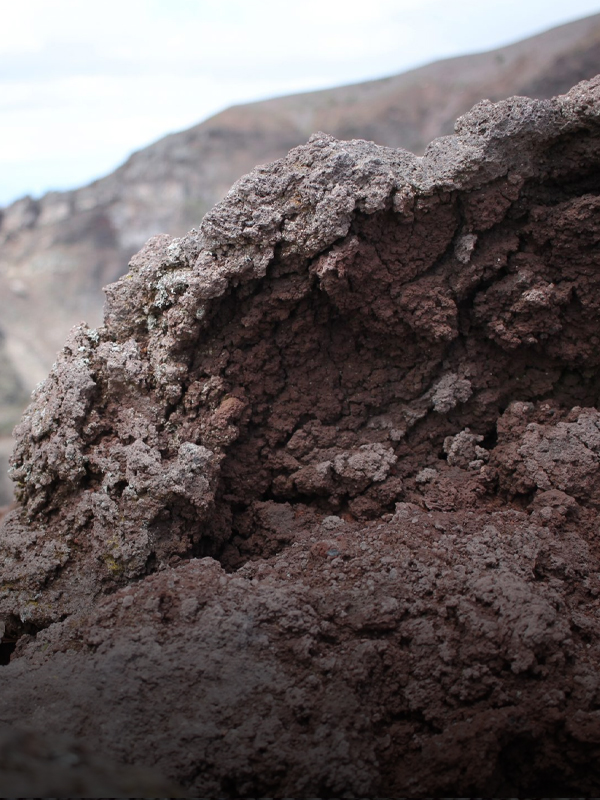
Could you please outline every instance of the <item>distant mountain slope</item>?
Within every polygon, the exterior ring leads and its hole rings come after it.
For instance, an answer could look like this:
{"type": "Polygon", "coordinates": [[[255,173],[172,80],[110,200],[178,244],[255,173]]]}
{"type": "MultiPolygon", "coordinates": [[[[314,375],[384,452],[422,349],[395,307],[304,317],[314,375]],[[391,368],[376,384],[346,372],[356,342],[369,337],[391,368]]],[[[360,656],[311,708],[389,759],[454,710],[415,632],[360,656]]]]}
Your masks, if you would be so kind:
{"type": "Polygon", "coordinates": [[[422,152],[430,140],[452,132],[455,119],[483,98],[495,100],[518,94],[543,98],[562,93],[576,83],[600,72],[600,14],[558,28],[495,51],[441,61],[396,76],[360,84],[233,107],[188,130],[167,137],[138,152],[112,174],[78,190],[50,193],[39,200],[24,198],[0,212],[0,323],[5,335],[6,351],[25,386],[30,387],[45,376],[71,325],[83,319],[95,325],[100,321],[103,298],[99,288],[124,272],[129,258],[153,233],[162,232],[178,235],[198,224],[204,213],[227,192],[232,183],[256,164],[275,160],[319,129],[341,138],[367,138],[379,144],[422,152]]]}

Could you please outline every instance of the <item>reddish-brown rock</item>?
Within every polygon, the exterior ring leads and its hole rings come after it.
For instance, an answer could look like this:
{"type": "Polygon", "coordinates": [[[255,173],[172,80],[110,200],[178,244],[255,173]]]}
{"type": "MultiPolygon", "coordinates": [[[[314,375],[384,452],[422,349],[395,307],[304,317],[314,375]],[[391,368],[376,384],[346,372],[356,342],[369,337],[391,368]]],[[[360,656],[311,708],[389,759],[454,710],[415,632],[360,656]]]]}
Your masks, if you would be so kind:
{"type": "Polygon", "coordinates": [[[339,142],[324,134],[241,180],[196,230],[179,240],[156,236],[132,262],[129,273],[109,288],[103,329],[77,328],[20,424],[13,471],[20,506],[5,517],[0,528],[0,605],[8,640],[19,638],[10,664],[4,668],[0,718],[80,736],[111,759],[154,766],[198,796],[399,796],[593,794],[600,790],[599,577],[596,516],[600,495],[598,196],[600,121],[600,78],[552,101],[482,102],[457,123],[457,135],[435,141],[421,158],[361,141],[339,142]]]}
{"type": "MultiPolygon", "coordinates": [[[[420,155],[434,138],[451,133],[456,119],[484,97],[495,102],[517,94],[545,100],[600,72],[600,14],[577,20],[493,51],[447,59],[378,80],[320,91],[293,95],[232,107],[189,129],[174,133],[135,153],[115,172],[78,189],[48,193],[40,198],[23,197],[0,212],[0,326],[6,338],[7,361],[3,361],[3,345],[0,334],[0,427],[10,432],[27,403],[29,392],[46,376],[71,327],[85,320],[94,326],[102,320],[102,286],[120,276],[130,257],[156,232],[179,236],[198,225],[206,212],[222,199],[235,180],[257,165],[278,159],[320,129],[340,139],[364,138],[389,147],[402,147],[420,155]],[[26,394],[12,400],[3,397],[3,385],[11,375],[26,388],[26,394]]],[[[0,480],[0,503],[8,502],[11,496],[0,480]]],[[[0,450],[0,472],[5,470],[0,450]]]]}
{"type": "Polygon", "coordinates": [[[112,762],[102,755],[91,752],[89,748],[63,736],[48,732],[43,736],[38,733],[0,725],[0,774],[2,795],[6,797],[20,797],[35,794],[42,797],[127,797],[142,795],[146,797],[165,795],[172,797],[183,797],[188,796],[181,788],[145,767],[131,767],[112,762]]]}

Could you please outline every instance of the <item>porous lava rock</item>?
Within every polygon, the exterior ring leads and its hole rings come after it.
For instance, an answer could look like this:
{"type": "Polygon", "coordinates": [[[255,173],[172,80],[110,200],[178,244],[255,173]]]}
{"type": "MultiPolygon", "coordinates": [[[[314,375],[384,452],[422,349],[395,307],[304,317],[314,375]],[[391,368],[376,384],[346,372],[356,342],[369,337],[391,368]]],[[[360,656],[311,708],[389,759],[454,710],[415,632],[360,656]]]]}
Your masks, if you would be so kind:
{"type": "Polygon", "coordinates": [[[600,498],[599,325],[600,303],[600,78],[547,102],[516,98],[496,104],[482,102],[456,124],[456,135],[434,141],[422,158],[362,141],[341,142],[320,133],[276,163],[253,170],[187,237],[155,237],[131,262],[129,273],[107,289],[104,328],[78,327],[21,421],[12,469],[19,505],[1,521],[0,604],[7,646],[19,641],[3,676],[0,717],[77,735],[113,760],[153,765],[197,796],[516,796],[526,793],[590,796],[600,790],[600,568],[596,525],[600,498]]]}

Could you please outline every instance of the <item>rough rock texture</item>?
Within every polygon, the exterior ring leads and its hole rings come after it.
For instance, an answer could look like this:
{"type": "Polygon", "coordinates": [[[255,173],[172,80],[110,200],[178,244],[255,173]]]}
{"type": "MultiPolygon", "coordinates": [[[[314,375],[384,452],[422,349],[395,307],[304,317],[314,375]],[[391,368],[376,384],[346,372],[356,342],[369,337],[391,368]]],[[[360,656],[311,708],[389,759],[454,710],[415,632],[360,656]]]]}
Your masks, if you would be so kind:
{"type": "MultiPolygon", "coordinates": [[[[0,212],[0,319],[6,334],[7,373],[14,373],[27,391],[16,402],[3,399],[0,385],[0,432],[13,429],[27,403],[29,392],[46,376],[71,327],[84,319],[95,327],[102,319],[103,286],[121,276],[125,264],[150,236],[160,231],[179,236],[198,224],[207,210],[223,197],[234,181],[257,164],[280,158],[319,129],[341,139],[364,138],[385,146],[402,147],[420,155],[433,138],[452,132],[455,119],[481,99],[500,100],[515,94],[547,99],[600,72],[600,16],[596,15],[555,28],[539,35],[493,51],[441,61],[385,79],[233,107],[188,130],[167,137],[136,153],[111,175],[73,191],[49,193],[37,200],[26,196],[0,212]]],[[[6,477],[5,461],[0,454],[0,504],[10,502],[12,495],[6,477]]],[[[0,384],[6,369],[0,352],[0,384]]]]}
{"type": "Polygon", "coordinates": [[[283,159],[242,178],[196,230],[181,239],[157,236],[132,260],[129,273],[108,289],[104,328],[77,328],[19,425],[12,473],[20,506],[4,517],[0,531],[0,606],[11,663],[4,668],[0,716],[79,736],[113,760],[153,765],[197,796],[519,796],[526,793],[590,796],[600,791],[600,680],[598,508],[600,501],[599,256],[600,77],[550,101],[482,102],[457,122],[456,135],[433,142],[422,158],[362,141],[341,142],[321,133],[283,159]]]}
{"type": "Polygon", "coordinates": [[[380,80],[299,95],[294,95],[231,108],[188,130],[171,135],[137,153],[111,175],[73,191],[52,192],[39,199],[24,197],[0,212],[0,322],[6,330],[10,358],[29,391],[46,376],[71,327],[83,320],[95,326],[101,321],[102,286],[121,275],[126,262],[157,231],[179,236],[198,224],[206,212],[224,196],[235,180],[255,166],[281,157],[319,129],[342,139],[362,138],[421,154],[432,139],[452,132],[455,119],[481,99],[500,100],[515,94],[547,99],[600,72],[600,19],[598,15],[564,25],[529,39],[493,51],[442,61],[380,80]]]}

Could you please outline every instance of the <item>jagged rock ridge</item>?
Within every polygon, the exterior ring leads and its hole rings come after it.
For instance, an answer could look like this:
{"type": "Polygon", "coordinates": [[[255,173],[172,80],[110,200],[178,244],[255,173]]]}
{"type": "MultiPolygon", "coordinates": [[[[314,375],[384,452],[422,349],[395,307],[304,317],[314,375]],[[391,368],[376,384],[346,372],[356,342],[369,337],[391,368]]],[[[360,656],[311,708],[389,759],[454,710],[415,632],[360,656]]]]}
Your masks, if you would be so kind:
{"type": "Polygon", "coordinates": [[[598,362],[598,158],[600,78],[552,101],[482,102],[457,123],[457,135],[434,141],[422,158],[362,141],[341,142],[321,133],[280,161],[249,174],[187,237],[156,237],[133,259],[129,273],[108,289],[104,328],[76,330],[20,424],[13,473],[21,506],[3,522],[0,606],[10,638],[20,636],[14,659],[2,674],[11,690],[0,701],[2,719],[21,719],[34,702],[38,723],[81,732],[108,756],[143,763],[149,751],[162,771],[200,795],[380,796],[543,792],[597,792],[598,557],[595,539],[600,441],[598,362]],[[162,724],[149,726],[148,707],[162,724]],[[115,691],[119,708],[106,706],[115,691]]]}
{"type": "Polygon", "coordinates": [[[224,196],[234,181],[255,166],[284,156],[289,149],[305,142],[318,129],[342,139],[365,138],[384,146],[401,147],[420,154],[435,137],[452,133],[454,120],[483,98],[497,101],[516,94],[547,99],[600,72],[600,18],[594,15],[498,50],[439,62],[386,79],[230,108],[197,126],[168,137],[133,155],[121,168],[105,178],[75,191],[50,193],[39,200],[24,197],[0,213],[0,316],[8,338],[10,358],[29,391],[45,377],[70,328],[82,320],[97,326],[102,315],[102,286],[120,276],[126,263],[151,235],[161,232],[179,236],[198,224],[205,212],[224,196]]]}

